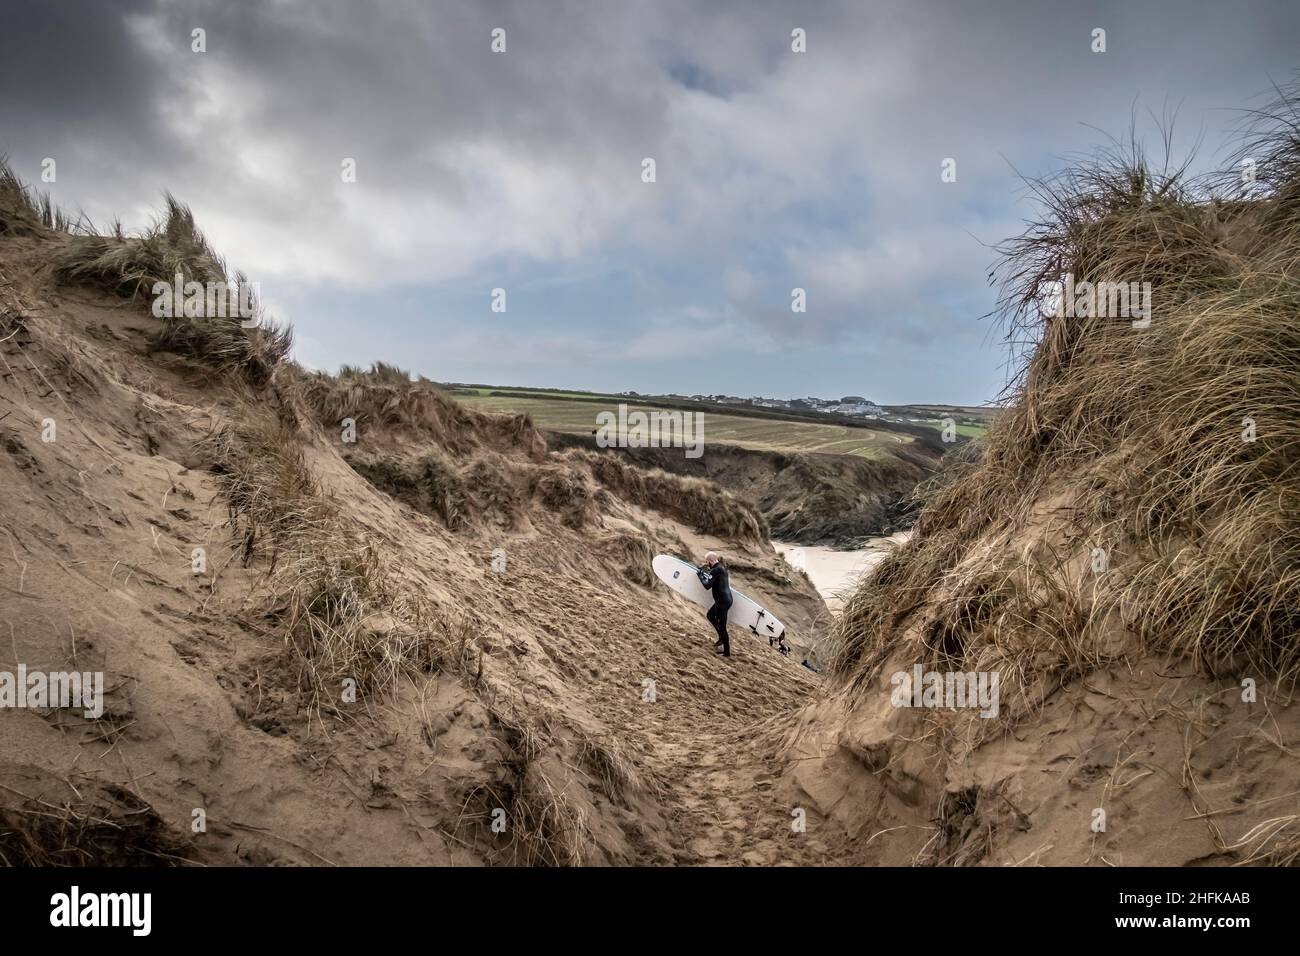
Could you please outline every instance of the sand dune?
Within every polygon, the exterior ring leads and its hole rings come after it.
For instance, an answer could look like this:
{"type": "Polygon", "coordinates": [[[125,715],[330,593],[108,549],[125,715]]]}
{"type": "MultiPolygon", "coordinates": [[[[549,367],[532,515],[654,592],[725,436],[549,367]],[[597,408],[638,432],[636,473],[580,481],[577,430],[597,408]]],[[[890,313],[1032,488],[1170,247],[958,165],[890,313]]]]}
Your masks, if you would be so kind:
{"type": "MultiPolygon", "coordinates": [[[[184,207],[172,200],[157,227],[134,238],[69,232],[6,173],[0,176],[0,531],[0,646],[9,666],[104,674],[103,714],[61,707],[0,708],[0,851],[9,862],[44,864],[855,864],[944,865],[1289,864],[1300,858],[1297,674],[1297,396],[1295,130],[1268,146],[1278,177],[1267,196],[1213,201],[1140,165],[1100,166],[1054,186],[1048,218],[1011,247],[1010,314],[1040,340],[1018,394],[976,449],[917,492],[925,504],[910,540],[855,553],[802,547],[800,574],[769,542],[775,522],[707,477],[670,474],[609,453],[553,448],[527,417],[473,412],[391,365],[313,374],[288,361],[288,330],[218,317],[154,318],[142,291],[175,275],[222,282],[225,270],[184,207]],[[717,658],[703,614],[652,578],[648,562],[659,551],[694,558],[721,551],[737,586],[771,608],[828,667],[821,676],[749,635],[735,634],[732,660],[717,658]],[[1034,311],[1037,291],[1065,262],[1084,275],[1148,278],[1156,287],[1160,322],[1056,321],[1034,311]],[[996,705],[895,693],[916,667],[933,677],[999,678],[996,705]]],[[[779,524],[812,533],[851,507],[874,522],[885,504],[844,478],[810,515],[790,493],[826,476],[791,465],[783,481],[779,524]]]]}
{"type": "Polygon", "coordinates": [[[159,349],[166,330],[141,302],[88,281],[58,280],[47,266],[82,251],[80,239],[36,227],[0,238],[0,335],[4,502],[0,578],[6,657],[33,667],[103,670],[109,691],[102,720],[67,711],[0,710],[0,839],[8,859],[45,863],[449,864],[780,863],[844,859],[846,850],[792,831],[790,809],[777,795],[779,739],[819,678],[753,637],[737,634],[732,660],[715,657],[704,615],[649,577],[649,556],[660,550],[692,556],[714,547],[732,563],[737,584],[774,608],[793,630],[808,630],[825,608],[812,586],[780,562],[752,509],[708,483],[669,475],[610,470],[584,452],[552,452],[527,420],[473,413],[383,367],[335,380],[278,364],[269,380],[250,379],[239,362],[218,371],[208,350],[159,349]],[[357,441],[342,441],[342,419],[355,420],[357,441]],[[700,502],[711,531],[690,523],[700,502]],[[55,440],[42,441],[43,421],[57,423],[55,440]]]}

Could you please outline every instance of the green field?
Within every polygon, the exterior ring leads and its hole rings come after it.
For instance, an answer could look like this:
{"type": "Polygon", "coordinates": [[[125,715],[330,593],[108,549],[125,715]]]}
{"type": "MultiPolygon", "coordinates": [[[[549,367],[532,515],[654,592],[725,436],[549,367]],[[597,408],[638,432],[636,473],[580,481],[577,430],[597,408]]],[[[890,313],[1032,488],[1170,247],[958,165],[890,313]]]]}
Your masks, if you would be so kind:
{"type": "Polygon", "coordinates": [[[480,398],[503,396],[501,397],[544,399],[593,400],[607,399],[615,402],[627,400],[616,396],[600,393],[572,392],[549,390],[541,391],[524,388],[480,386],[458,386],[448,390],[457,398],[472,398],[476,396],[480,398]]]}
{"type": "MultiPolygon", "coordinates": [[[[983,436],[988,430],[988,426],[979,424],[957,423],[956,432],[961,436],[973,439],[983,436]]],[[[933,428],[941,433],[944,427],[942,419],[921,420],[915,423],[933,428]]]]}
{"type": "MultiPolygon", "coordinates": [[[[707,411],[703,413],[704,443],[715,442],[766,451],[834,453],[856,455],[870,459],[888,458],[890,449],[912,441],[912,437],[887,431],[833,424],[769,419],[707,411]]],[[[600,426],[596,416],[603,411],[617,412],[619,399],[573,401],[574,397],[591,397],[557,393],[545,396],[525,392],[487,395],[488,388],[455,392],[455,398],[470,406],[484,411],[512,414],[528,413],[539,428],[578,435],[590,435],[600,426]]],[[[668,411],[664,407],[627,402],[629,409],[668,411]]]]}

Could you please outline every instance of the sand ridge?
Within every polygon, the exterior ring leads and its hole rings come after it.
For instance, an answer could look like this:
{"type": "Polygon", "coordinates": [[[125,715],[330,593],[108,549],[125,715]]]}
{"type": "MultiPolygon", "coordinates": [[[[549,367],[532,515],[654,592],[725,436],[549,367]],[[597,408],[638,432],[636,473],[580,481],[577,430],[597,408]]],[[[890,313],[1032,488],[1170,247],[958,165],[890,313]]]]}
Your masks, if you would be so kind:
{"type": "MultiPolygon", "coordinates": [[[[151,346],[154,321],[141,306],[49,281],[46,240],[21,238],[0,243],[0,274],[9,321],[0,386],[5,545],[0,556],[4,656],[34,666],[82,665],[107,672],[107,715],[98,723],[60,712],[0,712],[5,755],[0,767],[6,830],[67,861],[288,864],[417,864],[541,862],[728,864],[823,862],[834,857],[820,834],[792,830],[792,807],[778,793],[777,743],[795,709],[817,690],[819,678],[749,635],[735,635],[733,660],[717,658],[702,614],[656,583],[637,582],[635,541],[689,555],[712,546],[736,562],[736,581],[796,627],[809,627],[825,608],[807,580],[789,573],[769,545],[701,535],[669,516],[601,489],[589,471],[493,418],[439,418],[437,434],[363,418],[362,441],[346,448],[306,410],[296,432],[306,468],[346,523],[390,562],[395,588],[463,621],[467,668],[409,677],[352,705],[304,706],[304,671],[285,626],[274,561],[244,554],[228,514],[226,485],[205,451],[213,436],[250,414],[243,386],[151,346]],[[458,474],[486,462],[510,474],[509,521],[479,510],[480,486],[468,484],[464,527],[395,499],[357,472],[362,459],[399,461],[441,447],[458,474]],[[583,487],[583,513],[531,497],[539,472],[583,487]],[[72,821],[105,821],[83,844],[36,827],[45,806],[72,821]],[[530,828],[527,842],[491,831],[493,809],[530,828]],[[114,828],[123,818],[149,822],[126,840],[114,828]],[[57,440],[40,441],[41,422],[56,419],[57,440]],[[194,548],[206,552],[207,571],[192,573],[194,548]]],[[[370,612],[365,624],[375,641],[390,642],[409,628],[398,608],[370,612]]]]}

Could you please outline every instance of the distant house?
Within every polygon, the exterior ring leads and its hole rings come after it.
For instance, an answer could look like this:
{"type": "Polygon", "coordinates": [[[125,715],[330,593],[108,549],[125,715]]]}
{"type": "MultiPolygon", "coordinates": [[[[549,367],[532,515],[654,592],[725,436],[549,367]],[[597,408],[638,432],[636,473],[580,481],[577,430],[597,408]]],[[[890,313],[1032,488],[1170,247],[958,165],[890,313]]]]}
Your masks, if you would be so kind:
{"type": "Polygon", "coordinates": [[[824,409],[825,411],[854,416],[879,417],[885,413],[877,404],[864,400],[859,402],[842,402],[824,409]]]}

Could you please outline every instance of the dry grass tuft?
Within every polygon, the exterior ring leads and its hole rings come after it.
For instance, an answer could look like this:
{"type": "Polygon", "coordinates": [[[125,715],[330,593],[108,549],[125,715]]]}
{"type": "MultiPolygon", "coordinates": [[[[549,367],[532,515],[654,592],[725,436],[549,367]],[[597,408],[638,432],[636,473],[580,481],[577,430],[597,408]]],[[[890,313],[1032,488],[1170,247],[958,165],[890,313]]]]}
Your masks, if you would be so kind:
{"type": "Polygon", "coordinates": [[[643,587],[653,587],[657,579],[653,571],[652,562],[656,553],[649,540],[643,535],[626,532],[619,532],[603,546],[609,549],[611,566],[619,568],[628,580],[643,587]]]}
{"type": "Polygon", "coordinates": [[[155,810],[138,795],[118,787],[84,779],[79,791],[67,786],[68,797],[55,803],[0,784],[0,864],[11,866],[68,867],[107,866],[169,866],[192,864],[195,849],[178,834],[169,829],[155,810]]]}
{"type": "Polygon", "coordinates": [[[212,470],[221,478],[229,510],[229,523],[245,563],[265,562],[270,584],[269,606],[300,666],[300,686],[310,697],[312,710],[328,709],[340,696],[343,680],[352,679],[362,694],[389,691],[404,677],[440,670],[457,670],[465,661],[463,624],[427,605],[382,555],[364,529],[354,526],[321,492],[304,461],[301,440],[291,427],[265,411],[249,408],[206,442],[212,470]]]}
{"type": "MultiPolygon", "coordinates": [[[[167,194],[165,214],[140,236],[123,236],[119,226],[115,235],[75,235],[68,238],[55,260],[55,273],[62,281],[90,285],[120,297],[134,300],[152,298],[156,283],[174,284],[178,275],[186,282],[245,285],[246,277],[241,273],[229,275],[224,262],[211,248],[197,226],[190,209],[167,194]]],[[[189,356],[217,369],[238,371],[254,386],[266,385],[292,346],[292,330],[269,321],[254,300],[254,316],[244,321],[231,306],[221,315],[163,317],[162,328],[155,341],[156,348],[189,356]]]]}
{"type": "Polygon", "coordinates": [[[360,443],[364,444],[377,433],[391,429],[436,444],[453,456],[467,455],[480,442],[510,450],[524,450],[535,458],[545,454],[545,441],[526,416],[495,416],[468,409],[426,380],[412,381],[407,372],[381,362],[366,370],[344,365],[337,376],[322,372],[298,373],[296,388],[320,425],[333,432],[345,418],[355,421],[360,443]]]}
{"type": "Polygon", "coordinates": [[[1268,167],[1267,188],[1226,196],[1212,181],[1190,182],[1182,168],[1153,169],[1139,149],[1109,150],[1051,180],[1033,184],[1045,215],[1003,249],[1003,310],[1011,341],[1032,351],[1015,383],[1016,401],[983,438],[981,460],[962,462],[946,481],[928,489],[913,542],[889,557],[849,602],[836,627],[834,673],[859,689],[873,683],[884,658],[910,641],[923,661],[946,662],[964,670],[1001,669],[1026,691],[1136,648],[1189,660],[1208,675],[1265,677],[1292,687],[1300,669],[1300,218],[1300,119],[1292,102],[1253,146],[1268,167]],[[1151,325],[1135,328],[1130,319],[1044,315],[1044,290],[1067,275],[1079,282],[1151,283],[1151,325]],[[1104,551],[1104,570],[1093,570],[1098,548],[1104,551]]]}
{"type": "Polygon", "coordinates": [[[581,529],[598,522],[596,490],[586,479],[584,473],[566,465],[552,465],[536,469],[530,476],[530,493],[536,497],[546,509],[556,514],[566,526],[581,529]]]}
{"type": "Polygon", "coordinates": [[[594,842],[588,824],[588,809],[576,796],[579,791],[567,767],[556,758],[557,745],[545,728],[514,713],[492,708],[492,721],[507,752],[503,779],[474,786],[467,798],[470,819],[491,832],[502,858],[518,866],[579,866],[586,863],[594,842]],[[495,833],[490,828],[500,817],[504,810],[504,832],[495,833]]]}
{"type": "Polygon", "coordinates": [[[739,541],[766,542],[770,536],[766,521],[756,509],[713,483],[699,479],[670,474],[658,469],[646,470],[625,463],[613,454],[572,448],[562,456],[568,461],[583,465],[600,484],[631,503],[658,511],[692,526],[702,533],[739,541]]]}
{"type": "Polygon", "coordinates": [[[5,156],[0,156],[0,236],[37,236],[53,233],[72,233],[85,232],[89,228],[83,217],[74,220],[54,204],[49,193],[39,193],[26,186],[13,171],[5,156]]]}
{"type": "Polygon", "coordinates": [[[586,735],[581,738],[578,750],[579,765],[595,780],[598,790],[612,801],[624,803],[646,794],[662,796],[662,784],[641,770],[633,754],[619,740],[612,736],[597,737],[586,735]]]}
{"type": "Polygon", "coordinates": [[[468,518],[466,484],[448,460],[439,452],[431,451],[409,464],[399,459],[385,458],[369,462],[356,460],[350,462],[353,468],[373,485],[398,500],[425,514],[436,515],[450,531],[465,528],[468,518]]]}

